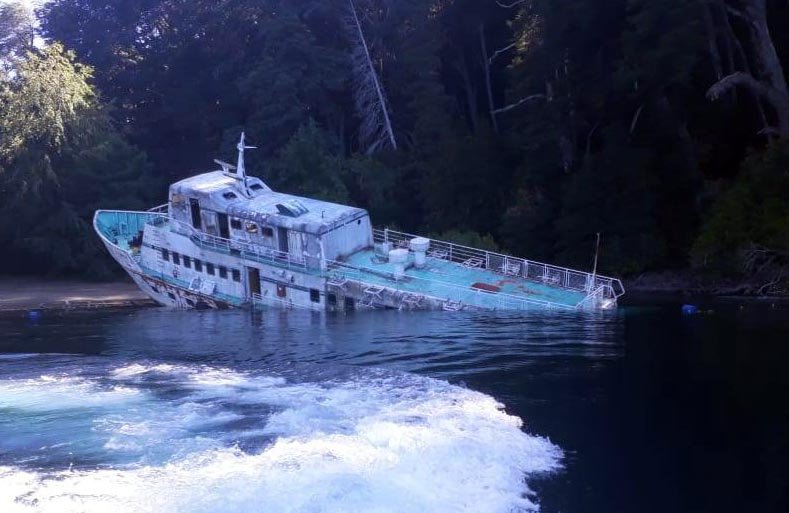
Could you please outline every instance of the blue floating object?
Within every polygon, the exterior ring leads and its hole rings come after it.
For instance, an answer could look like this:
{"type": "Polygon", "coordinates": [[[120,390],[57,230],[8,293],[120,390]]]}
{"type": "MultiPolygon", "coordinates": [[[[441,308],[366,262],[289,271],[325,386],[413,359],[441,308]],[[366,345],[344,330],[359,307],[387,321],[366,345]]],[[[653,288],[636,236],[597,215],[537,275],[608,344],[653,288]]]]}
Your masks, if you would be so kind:
{"type": "Polygon", "coordinates": [[[28,313],[28,318],[31,320],[36,321],[40,319],[42,314],[43,313],[39,310],[30,310],[28,313]]]}
{"type": "Polygon", "coordinates": [[[698,308],[694,305],[686,304],[682,306],[682,313],[686,315],[691,315],[699,313],[698,312],[698,308]]]}

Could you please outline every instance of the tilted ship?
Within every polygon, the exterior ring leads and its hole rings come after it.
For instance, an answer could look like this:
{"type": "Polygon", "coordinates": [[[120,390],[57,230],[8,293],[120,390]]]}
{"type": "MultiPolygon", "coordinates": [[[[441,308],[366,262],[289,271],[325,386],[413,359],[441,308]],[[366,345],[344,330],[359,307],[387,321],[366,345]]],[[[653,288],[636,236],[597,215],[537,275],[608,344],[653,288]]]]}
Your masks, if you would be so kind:
{"type": "Polygon", "coordinates": [[[412,310],[528,310],[532,309],[603,310],[614,308],[625,290],[618,279],[537,262],[386,229],[374,229],[367,210],[273,191],[261,179],[245,175],[244,158],[245,143],[242,133],[237,166],[216,160],[221,169],[184,179],[170,186],[168,203],[145,212],[102,210],[95,213],[93,226],[110,253],[145,293],[162,305],[184,308],[277,307],[335,311],[369,308],[388,308],[412,310]]]}

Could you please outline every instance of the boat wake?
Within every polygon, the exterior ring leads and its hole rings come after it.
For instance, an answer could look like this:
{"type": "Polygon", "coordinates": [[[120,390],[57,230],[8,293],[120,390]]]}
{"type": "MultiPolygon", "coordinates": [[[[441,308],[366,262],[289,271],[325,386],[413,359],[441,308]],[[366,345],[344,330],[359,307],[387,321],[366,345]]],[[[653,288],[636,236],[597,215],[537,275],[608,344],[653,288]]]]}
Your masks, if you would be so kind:
{"type": "Polygon", "coordinates": [[[97,372],[0,379],[0,510],[5,513],[40,512],[311,512],[504,512],[537,510],[536,498],[527,485],[528,478],[554,471],[560,467],[561,450],[547,440],[524,433],[520,419],[507,414],[499,403],[489,396],[433,379],[368,369],[345,370],[342,374],[320,375],[318,370],[300,378],[284,373],[243,372],[206,366],[138,363],[97,372]]]}

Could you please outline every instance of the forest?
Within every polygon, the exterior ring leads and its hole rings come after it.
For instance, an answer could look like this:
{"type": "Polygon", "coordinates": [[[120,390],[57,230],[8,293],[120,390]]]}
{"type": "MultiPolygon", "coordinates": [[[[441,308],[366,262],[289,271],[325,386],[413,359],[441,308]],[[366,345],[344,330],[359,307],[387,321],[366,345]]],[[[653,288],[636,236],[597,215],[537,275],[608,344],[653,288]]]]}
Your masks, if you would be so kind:
{"type": "Polygon", "coordinates": [[[215,168],[213,158],[231,160],[241,131],[258,148],[247,156],[248,171],[278,190],[361,206],[370,211],[375,223],[582,269],[591,269],[597,232],[601,234],[600,270],[631,277],[650,272],[673,271],[752,279],[751,292],[763,294],[787,289],[789,250],[789,3],[785,0],[49,0],[34,7],[13,0],[0,3],[0,236],[2,273],[104,278],[116,271],[90,228],[95,208],[146,209],[164,202],[169,182],[215,168]]]}

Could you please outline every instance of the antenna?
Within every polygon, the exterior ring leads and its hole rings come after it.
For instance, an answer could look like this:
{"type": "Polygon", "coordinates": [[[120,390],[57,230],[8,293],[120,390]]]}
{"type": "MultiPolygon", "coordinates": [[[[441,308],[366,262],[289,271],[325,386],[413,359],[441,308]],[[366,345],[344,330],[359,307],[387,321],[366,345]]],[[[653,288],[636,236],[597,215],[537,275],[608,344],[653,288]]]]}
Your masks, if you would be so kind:
{"type": "Polygon", "coordinates": [[[237,171],[237,177],[241,180],[243,184],[244,190],[248,197],[250,194],[247,185],[247,179],[244,161],[244,153],[245,149],[256,149],[256,146],[245,146],[245,134],[243,130],[239,142],[237,146],[238,152],[238,162],[236,167],[237,171]]]}
{"type": "Polygon", "coordinates": [[[218,159],[214,159],[214,162],[219,165],[220,165],[222,169],[225,174],[232,174],[231,171],[236,169],[236,166],[233,166],[233,165],[218,159]]]}

